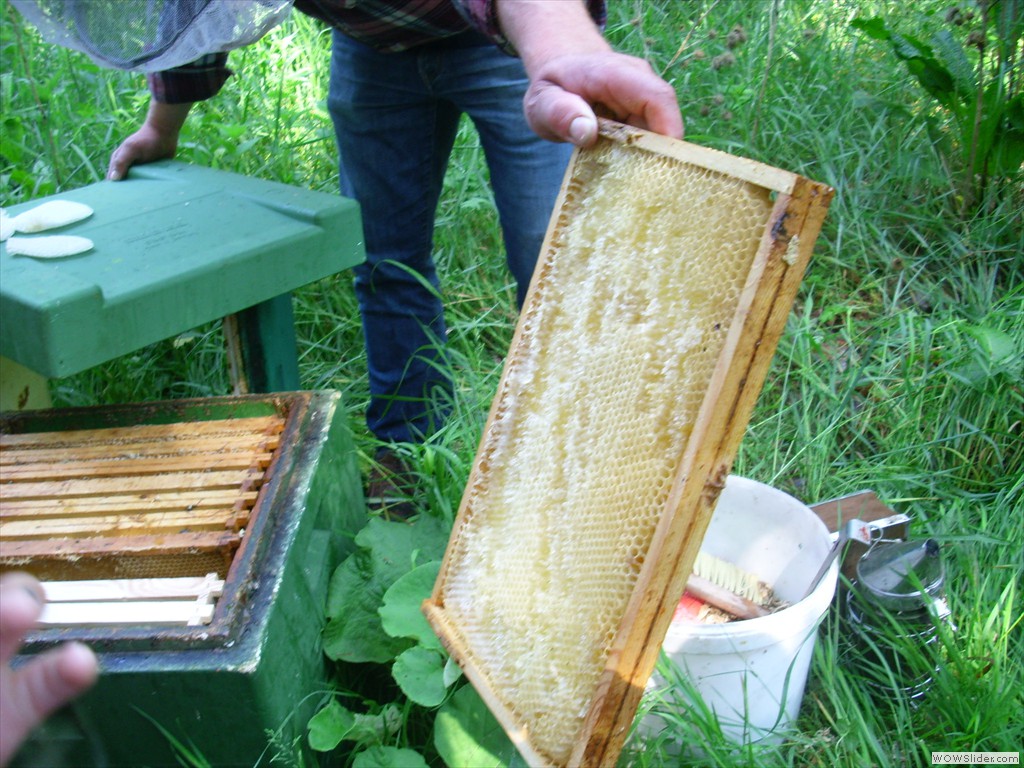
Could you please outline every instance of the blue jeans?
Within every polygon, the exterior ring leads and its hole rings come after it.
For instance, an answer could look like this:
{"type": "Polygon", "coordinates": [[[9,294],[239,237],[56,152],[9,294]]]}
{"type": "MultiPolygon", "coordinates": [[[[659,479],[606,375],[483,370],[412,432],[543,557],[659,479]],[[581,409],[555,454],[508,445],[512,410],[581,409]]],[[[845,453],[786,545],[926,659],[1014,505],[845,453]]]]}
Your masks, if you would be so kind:
{"type": "Polygon", "coordinates": [[[485,152],[504,238],[507,263],[517,283],[520,306],[525,296],[572,147],[543,141],[530,130],[521,111],[527,80],[520,60],[506,55],[476,33],[468,32],[451,39],[400,53],[380,53],[335,31],[328,101],[340,152],[341,194],[356,199],[361,205],[367,261],[355,270],[355,288],[361,311],[367,353],[371,399],[367,414],[368,429],[383,441],[421,441],[439,427],[445,414],[435,413],[431,403],[443,402],[452,389],[444,359],[446,329],[439,281],[432,256],[435,213],[460,117],[465,112],[473,121],[485,152]]]}

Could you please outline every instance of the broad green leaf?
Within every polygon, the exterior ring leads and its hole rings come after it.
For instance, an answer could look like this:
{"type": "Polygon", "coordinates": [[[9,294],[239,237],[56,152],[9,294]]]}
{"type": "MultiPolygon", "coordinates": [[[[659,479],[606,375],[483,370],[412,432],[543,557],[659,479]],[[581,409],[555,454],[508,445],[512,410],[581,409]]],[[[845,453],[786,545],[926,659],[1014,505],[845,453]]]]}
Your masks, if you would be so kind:
{"type": "Polygon", "coordinates": [[[969,98],[975,96],[977,85],[977,77],[973,66],[967,57],[963,47],[952,35],[947,28],[933,36],[932,41],[936,57],[950,74],[956,92],[962,97],[969,98]]]}
{"type": "Polygon", "coordinates": [[[403,575],[390,586],[383,597],[383,604],[379,610],[384,631],[394,638],[410,638],[418,641],[421,646],[440,650],[442,645],[423,614],[421,603],[430,596],[441,565],[439,560],[419,566],[403,575]]]}
{"type": "Polygon", "coordinates": [[[855,18],[850,25],[877,40],[888,42],[897,58],[905,62],[909,71],[918,81],[924,89],[944,106],[958,113],[962,111],[962,106],[953,97],[955,89],[953,75],[937,60],[931,47],[927,44],[909,35],[897,33],[889,29],[881,18],[876,17],[869,19],[855,18]]]}
{"type": "Polygon", "coordinates": [[[1002,52],[1002,56],[1004,60],[1012,58],[1012,54],[1024,33],[1024,4],[1019,0],[1003,0],[996,4],[996,41],[1002,52]]]}
{"type": "Polygon", "coordinates": [[[443,680],[446,687],[450,687],[462,677],[463,673],[462,669],[454,659],[449,656],[445,664],[443,680]]]}
{"type": "Polygon", "coordinates": [[[1020,174],[1024,160],[1024,94],[1020,94],[1003,105],[1000,123],[992,139],[992,145],[990,151],[988,172],[995,177],[1010,177],[1020,174]]]}
{"type": "Polygon", "coordinates": [[[452,768],[471,766],[475,768],[525,768],[526,763],[504,731],[471,685],[464,685],[439,709],[434,725],[434,746],[446,764],[452,768]]]}
{"type": "Polygon", "coordinates": [[[387,746],[376,746],[359,753],[353,761],[353,768],[428,768],[426,761],[419,753],[413,750],[387,746]]]}
{"type": "Polygon", "coordinates": [[[340,704],[337,699],[332,699],[329,703],[312,717],[307,726],[309,732],[308,737],[310,746],[317,751],[331,751],[343,741],[350,741],[367,745],[378,745],[398,732],[401,726],[402,715],[395,705],[386,705],[379,713],[373,714],[353,712],[340,704]]]}
{"type": "Polygon", "coordinates": [[[1002,133],[997,137],[991,150],[989,172],[994,177],[1012,177],[1020,174],[1024,163],[1024,131],[1013,129],[1002,133]]]}
{"type": "Polygon", "coordinates": [[[1008,375],[1016,379],[1020,378],[1024,366],[1022,352],[1009,334],[991,327],[966,324],[962,328],[972,340],[973,353],[968,360],[951,370],[952,374],[965,383],[983,390],[987,382],[1001,375],[1008,375]]]}
{"type": "Polygon", "coordinates": [[[446,546],[449,532],[442,521],[423,514],[412,524],[387,522],[374,517],[357,535],[355,541],[357,548],[338,568],[332,576],[328,592],[324,638],[325,653],[332,659],[354,662],[388,663],[411,644],[406,638],[394,638],[384,631],[379,613],[386,591],[400,577],[422,563],[440,559],[446,546]]]}
{"type": "Polygon", "coordinates": [[[992,368],[998,368],[1007,364],[1020,363],[1022,359],[1021,352],[1018,348],[1013,337],[998,329],[986,326],[967,325],[964,330],[976,340],[978,350],[983,360],[992,368]]]}
{"type": "Polygon", "coordinates": [[[914,37],[909,35],[894,32],[890,32],[889,40],[897,57],[907,60],[922,59],[929,59],[934,60],[934,55],[930,46],[914,37]]]}
{"type": "Polygon", "coordinates": [[[977,103],[974,97],[964,100],[965,106],[957,115],[965,158],[974,157],[973,173],[984,171],[989,176],[999,178],[1019,173],[1024,159],[1024,125],[1020,125],[1023,95],[1018,94],[1014,99],[1007,99],[1003,83],[994,80],[984,89],[981,110],[981,119],[977,120],[977,103]]]}
{"type": "Polygon", "coordinates": [[[1018,95],[1007,103],[1005,111],[1005,117],[1011,127],[1017,131],[1024,132],[1024,93],[1018,95]]]}
{"type": "Polygon", "coordinates": [[[954,97],[953,76],[932,57],[917,56],[906,60],[908,69],[926,91],[943,105],[958,113],[962,112],[962,106],[954,97]]]}
{"type": "Polygon", "coordinates": [[[874,39],[882,41],[888,41],[891,34],[884,20],[879,17],[874,17],[867,19],[857,17],[850,22],[850,26],[864,32],[874,39]]]}
{"type": "Polygon", "coordinates": [[[327,621],[324,631],[324,652],[330,659],[361,663],[366,662],[387,663],[409,646],[410,641],[389,636],[382,628],[378,612],[388,581],[386,574],[380,574],[374,569],[371,558],[365,551],[357,551],[344,561],[333,574],[329,587],[327,621]]]}
{"type": "Polygon", "coordinates": [[[308,722],[308,740],[311,748],[318,751],[329,751],[338,746],[352,727],[355,721],[355,714],[340,704],[336,699],[332,699],[329,703],[313,716],[308,722]]]}
{"type": "Polygon", "coordinates": [[[392,668],[392,675],[402,690],[411,701],[426,707],[437,707],[443,702],[447,692],[444,677],[445,658],[441,652],[415,645],[397,657],[392,668]]]}

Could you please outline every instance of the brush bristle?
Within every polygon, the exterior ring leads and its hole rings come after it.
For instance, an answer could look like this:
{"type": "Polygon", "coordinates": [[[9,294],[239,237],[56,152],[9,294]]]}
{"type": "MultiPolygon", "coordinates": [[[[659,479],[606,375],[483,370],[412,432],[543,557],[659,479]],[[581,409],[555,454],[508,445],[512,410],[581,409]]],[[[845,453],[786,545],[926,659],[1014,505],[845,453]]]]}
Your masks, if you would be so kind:
{"type": "Polygon", "coordinates": [[[702,551],[698,553],[693,570],[694,574],[708,580],[720,587],[759,605],[764,605],[767,591],[764,584],[753,574],[747,572],[735,565],[702,551]]]}

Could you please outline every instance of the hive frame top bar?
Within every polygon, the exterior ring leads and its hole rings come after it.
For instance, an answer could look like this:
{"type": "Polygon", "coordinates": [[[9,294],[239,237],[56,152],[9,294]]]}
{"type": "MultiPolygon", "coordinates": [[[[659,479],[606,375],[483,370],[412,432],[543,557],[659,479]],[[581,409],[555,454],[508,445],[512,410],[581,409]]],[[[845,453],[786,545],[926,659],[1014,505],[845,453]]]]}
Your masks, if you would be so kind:
{"type": "Polygon", "coordinates": [[[736,156],[714,149],[705,147],[613,122],[606,119],[599,119],[599,132],[600,136],[670,157],[730,176],[779,193],[792,194],[801,177],[794,173],[776,168],[753,160],[736,156]]]}
{"type": "Polygon", "coordinates": [[[430,624],[527,761],[534,766],[615,764],[717,500],[756,401],[832,195],[831,188],[766,165],[603,120],[597,146],[574,153],[506,363],[433,595],[423,605],[430,624]],[[576,626],[575,599],[610,588],[624,593],[610,614],[605,603],[576,626]],[[564,555],[600,536],[629,543],[608,547],[606,562],[588,551],[579,562],[564,555]],[[598,465],[586,478],[565,468],[598,465]],[[564,653],[578,646],[579,659],[564,653]]]}

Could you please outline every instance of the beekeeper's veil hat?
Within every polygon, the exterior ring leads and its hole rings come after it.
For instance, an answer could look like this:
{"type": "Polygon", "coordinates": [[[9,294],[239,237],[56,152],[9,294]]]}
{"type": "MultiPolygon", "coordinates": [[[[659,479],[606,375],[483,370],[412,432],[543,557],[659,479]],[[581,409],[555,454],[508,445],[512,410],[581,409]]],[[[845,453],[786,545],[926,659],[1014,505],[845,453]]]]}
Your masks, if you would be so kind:
{"type": "Polygon", "coordinates": [[[83,52],[100,65],[123,70],[156,71],[168,69],[194,61],[206,54],[227,51],[252,43],[282,21],[290,12],[293,0],[10,0],[24,17],[36,26],[47,41],[83,52]]]}

